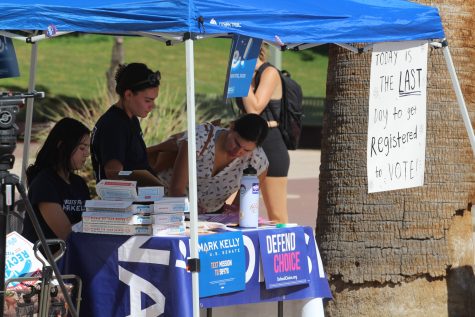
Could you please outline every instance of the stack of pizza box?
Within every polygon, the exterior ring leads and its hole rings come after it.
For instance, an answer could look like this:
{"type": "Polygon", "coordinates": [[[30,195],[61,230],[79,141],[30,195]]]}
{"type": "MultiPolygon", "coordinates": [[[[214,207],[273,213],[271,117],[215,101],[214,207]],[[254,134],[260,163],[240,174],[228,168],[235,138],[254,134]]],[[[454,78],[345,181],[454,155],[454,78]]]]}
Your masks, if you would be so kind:
{"type": "Polygon", "coordinates": [[[187,197],[162,197],[161,199],[154,201],[153,208],[153,223],[152,227],[153,231],[153,235],[158,236],[163,235],[184,234],[186,230],[185,219],[185,214],[189,212],[189,202],[187,197]]]}
{"type": "Polygon", "coordinates": [[[83,232],[103,234],[134,235],[159,235],[184,234],[186,230],[185,219],[185,214],[189,212],[189,203],[187,197],[164,197],[164,188],[159,186],[147,187],[136,187],[136,181],[114,180],[103,180],[96,185],[96,191],[101,199],[89,200],[85,203],[86,210],[82,215],[83,223],[83,232]]]}
{"type": "Polygon", "coordinates": [[[83,232],[105,234],[132,235],[152,235],[152,216],[154,207],[153,201],[163,198],[163,187],[139,187],[137,192],[136,181],[110,180],[103,180],[96,185],[96,191],[101,199],[89,200],[85,203],[86,211],[82,214],[83,224],[83,232]]]}

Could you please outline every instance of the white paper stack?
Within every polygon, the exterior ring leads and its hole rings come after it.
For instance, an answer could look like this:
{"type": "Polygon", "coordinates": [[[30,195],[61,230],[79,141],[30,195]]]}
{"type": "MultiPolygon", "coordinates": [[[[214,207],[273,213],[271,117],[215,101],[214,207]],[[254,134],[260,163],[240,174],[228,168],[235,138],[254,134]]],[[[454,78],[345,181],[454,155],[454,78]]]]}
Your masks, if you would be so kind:
{"type": "Polygon", "coordinates": [[[135,201],[137,198],[137,181],[114,180],[102,179],[96,186],[96,191],[100,198],[104,200],[116,200],[135,201]]]}
{"type": "Polygon", "coordinates": [[[157,224],[153,224],[152,227],[153,233],[151,233],[155,236],[174,235],[176,235],[185,234],[186,230],[186,225],[184,221],[180,221],[182,222],[171,223],[157,224]]]}
{"type": "Polygon", "coordinates": [[[160,200],[164,195],[164,186],[156,186],[140,187],[139,186],[137,190],[137,181],[116,180],[112,180],[102,179],[96,186],[96,191],[100,198],[104,200],[116,200],[146,202],[152,202],[156,200],[160,200]]]}
{"type": "Polygon", "coordinates": [[[187,197],[164,197],[164,189],[160,186],[140,187],[136,190],[136,181],[114,180],[103,180],[96,185],[96,190],[101,199],[97,200],[87,200],[85,206],[87,211],[83,213],[83,232],[106,234],[122,234],[126,235],[145,234],[163,235],[168,234],[179,234],[184,233],[186,228],[185,221],[185,213],[189,212],[189,203],[187,197]]]}
{"type": "Polygon", "coordinates": [[[153,235],[155,236],[177,234],[184,234],[186,230],[185,219],[185,213],[189,213],[189,203],[187,197],[163,197],[163,198],[154,202],[153,225],[153,235]]]}
{"type": "Polygon", "coordinates": [[[154,213],[160,213],[181,212],[185,213],[189,212],[189,202],[187,197],[164,197],[154,202],[154,213]]]}
{"type": "Polygon", "coordinates": [[[151,225],[153,220],[151,214],[135,214],[132,212],[115,212],[99,211],[87,212],[87,211],[82,214],[83,224],[89,223],[89,224],[122,225],[151,225]]]}
{"type": "Polygon", "coordinates": [[[128,235],[152,235],[152,225],[139,225],[117,224],[90,223],[83,222],[83,232],[89,233],[102,234],[128,235]]]}
{"type": "MultiPolygon", "coordinates": [[[[93,233],[108,234],[137,235],[152,235],[152,230],[154,207],[153,201],[163,199],[164,190],[162,186],[139,187],[137,191],[137,181],[115,180],[102,180],[96,186],[96,191],[101,199],[97,200],[87,200],[85,206],[87,211],[83,213],[83,232],[93,233]]],[[[173,221],[177,221],[176,217],[168,220],[173,221]]]]}
{"type": "Polygon", "coordinates": [[[140,205],[132,204],[132,202],[120,201],[88,200],[86,203],[86,212],[82,213],[83,228],[83,232],[91,233],[106,234],[133,235],[152,235],[152,226],[153,220],[150,213],[153,209],[153,205],[140,205]]]}
{"type": "Polygon", "coordinates": [[[164,195],[164,187],[160,186],[153,186],[151,187],[138,187],[138,196],[136,200],[136,201],[141,202],[153,202],[162,199],[164,195]]]}

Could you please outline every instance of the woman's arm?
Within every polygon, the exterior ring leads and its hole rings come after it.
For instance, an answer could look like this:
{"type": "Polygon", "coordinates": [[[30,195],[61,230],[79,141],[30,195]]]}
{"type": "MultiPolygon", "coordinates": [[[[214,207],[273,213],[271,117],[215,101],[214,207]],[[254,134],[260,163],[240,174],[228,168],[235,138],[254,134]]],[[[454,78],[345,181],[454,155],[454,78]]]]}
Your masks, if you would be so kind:
{"type": "Polygon", "coordinates": [[[104,166],[105,175],[107,179],[117,179],[118,177],[118,173],[123,170],[123,166],[121,162],[118,160],[111,160],[107,162],[106,163],[104,166]]]}
{"type": "Polygon", "coordinates": [[[188,183],[188,145],[187,141],[182,141],[179,145],[177,156],[175,162],[173,169],[172,176],[169,186],[168,191],[169,196],[186,196],[186,186],[188,183]]]}
{"type": "Polygon", "coordinates": [[[254,85],[251,85],[247,97],[242,98],[244,107],[246,113],[253,113],[260,114],[265,108],[271,99],[278,85],[280,80],[280,76],[277,70],[273,67],[267,67],[261,75],[259,85],[255,93],[254,92],[254,85]]]}
{"type": "Polygon", "coordinates": [[[266,177],[267,173],[267,169],[265,170],[259,175],[258,176],[259,182],[261,187],[266,177]]]}
{"type": "Polygon", "coordinates": [[[64,212],[60,204],[56,203],[48,202],[42,202],[38,204],[39,210],[46,223],[50,228],[53,232],[59,239],[66,240],[68,236],[71,232],[71,224],[68,218],[64,212]]]}

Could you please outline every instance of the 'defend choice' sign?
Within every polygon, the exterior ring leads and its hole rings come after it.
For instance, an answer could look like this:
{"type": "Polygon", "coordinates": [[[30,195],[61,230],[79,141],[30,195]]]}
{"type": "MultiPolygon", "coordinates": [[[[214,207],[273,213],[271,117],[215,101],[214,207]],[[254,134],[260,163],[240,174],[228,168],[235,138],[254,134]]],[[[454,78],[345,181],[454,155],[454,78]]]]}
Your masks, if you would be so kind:
{"type": "Polygon", "coordinates": [[[19,76],[19,71],[18,64],[14,47],[11,39],[4,36],[0,36],[0,78],[4,78],[17,77],[19,76]]]}
{"type": "Polygon", "coordinates": [[[309,273],[307,257],[307,246],[305,242],[305,238],[303,228],[297,227],[295,228],[283,228],[271,233],[265,231],[259,232],[260,251],[264,273],[266,288],[270,289],[310,283],[309,282],[309,273]]]}

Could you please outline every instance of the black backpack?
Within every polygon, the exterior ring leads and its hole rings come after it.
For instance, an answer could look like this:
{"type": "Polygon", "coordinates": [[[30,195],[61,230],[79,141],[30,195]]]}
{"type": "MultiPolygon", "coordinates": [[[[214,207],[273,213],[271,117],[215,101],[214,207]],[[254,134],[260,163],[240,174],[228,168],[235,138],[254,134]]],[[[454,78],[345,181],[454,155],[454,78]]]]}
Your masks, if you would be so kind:
{"type": "MultiPolygon", "coordinates": [[[[280,116],[280,118],[275,118],[277,117],[271,107],[267,107],[271,112],[274,119],[279,122],[279,128],[288,150],[293,150],[297,149],[302,129],[303,113],[302,101],[303,97],[301,86],[296,81],[291,78],[289,73],[278,70],[281,78],[282,86],[282,106],[280,116]]],[[[261,74],[266,68],[273,65],[265,63],[261,65],[256,74],[255,81],[255,86],[258,86],[261,74]]]]}

